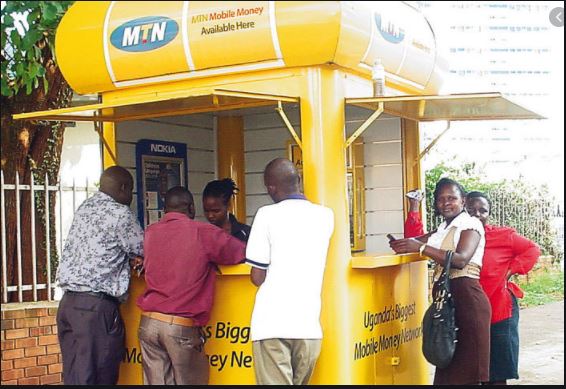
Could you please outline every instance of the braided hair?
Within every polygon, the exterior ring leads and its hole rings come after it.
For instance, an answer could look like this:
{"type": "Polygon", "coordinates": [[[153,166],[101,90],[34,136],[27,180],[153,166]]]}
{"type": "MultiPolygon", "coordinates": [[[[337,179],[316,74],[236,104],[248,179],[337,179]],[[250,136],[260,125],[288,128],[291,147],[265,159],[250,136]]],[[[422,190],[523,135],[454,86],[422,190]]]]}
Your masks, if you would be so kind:
{"type": "Polygon", "coordinates": [[[205,186],[203,193],[203,198],[210,197],[221,198],[223,203],[223,204],[227,206],[232,196],[236,195],[239,190],[236,185],[232,178],[225,178],[224,179],[211,181],[205,186]]]}

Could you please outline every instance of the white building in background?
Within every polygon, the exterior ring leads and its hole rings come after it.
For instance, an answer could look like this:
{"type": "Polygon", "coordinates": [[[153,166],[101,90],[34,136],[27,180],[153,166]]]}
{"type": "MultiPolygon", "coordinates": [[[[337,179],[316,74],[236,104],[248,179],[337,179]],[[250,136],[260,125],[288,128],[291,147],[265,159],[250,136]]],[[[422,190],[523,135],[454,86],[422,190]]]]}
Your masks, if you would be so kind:
{"type": "MultiPolygon", "coordinates": [[[[442,94],[469,92],[501,92],[510,99],[548,118],[541,121],[453,122],[450,129],[425,159],[423,165],[424,169],[431,168],[441,161],[448,161],[455,158],[459,161],[476,162],[484,171],[488,180],[521,179],[537,185],[547,184],[558,201],[563,204],[564,188],[564,27],[555,27],[550,23],[549,14],[552,9],[565,6],[563,2],[535,2],[419,1],[409,3],[422,11],[433,27],[438,47],[448,61],[449,73],[442,94]]],[[[445,123],[423,124],[423,147],[428,144],[446,127],[445,123]]]]}

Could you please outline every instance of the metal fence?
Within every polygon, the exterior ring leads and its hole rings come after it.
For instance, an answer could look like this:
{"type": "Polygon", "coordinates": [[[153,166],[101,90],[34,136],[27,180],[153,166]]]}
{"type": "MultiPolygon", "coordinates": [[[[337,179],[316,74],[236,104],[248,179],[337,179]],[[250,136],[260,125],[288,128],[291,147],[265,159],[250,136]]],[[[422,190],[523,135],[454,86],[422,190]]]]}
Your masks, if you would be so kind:
{"type": "MultiPolygon", "coordinates": [[[[513,227],[520,234],[535,242],[541,247],[543,254],[550,255],[559,261],[563,261],[564,251],[564,215],[555,202],[540,198],[529,198],[513,196],[508,193],[496,190],[486,193],[492,204],[489,223],[493,225],[513,227]]],[[[427,209],[427,230],[430,231],[434,229],[442,222],[441,218],[433,215],[430,204],[427,209]]]]}
{"type": "Polygon", "coordinates": [[[16,172],[14,183],[4,183],[4,172],[0,170],[0,204],[2,283],[2,303],[13,302],[38,301],[38,291],[45,290],[47,301],[52,301],[56,285],[52,282],[55,269],[52,268],[52,252],[61,253],[64,243],[64,238],[72,220],[72,215],[80,203],[93,194],[98,189],[85,180],[85,185],[78,187],[74,181],[72,186],[57,185],[50,184],[47,174],[42,185],[35,184],[32,173],[29,184],[21,184],[19,176],[16,172]],[[7,239],[13,237],[13,233],[9,235],[7,219],[7,215],[13,215],[15,219],[15,248],[8,256],[7,249],[7,239]],[[23,225],[21,216],[23,212],[22,203],[23,195],[30,196],[29,207],[29,233],[21,233],[28,227],[23,225]],[[44,227],[45,234],[44,245],[42,252],[46,255],[38,256],[37,251],[36,233],[40,226],[44,227]],[[24,270],[22,264],[24,260],[31,261],[31,283],[24,284],[24,270]],[[8,283],[8,262],[17,274],[17,282],[8,283]],[[43,275],[45,282],[38,283],[38,268],[46,269],[43,275]],[[37,211],[36,201],[42,201],[44,211],[41,216],[37,211]],[[31,249],[30,258],[24,258],[22,251],[23,246],[31,249]],[[6,198],[8,194],[13,195],[12,205],[7,210],[6,198]],[[51,215],[51,205],[55,200],[55,215],[51,215]],[[70,217],[64,218],[65,210],[72,211],[70,217]],[[25,291],[31,291],[31,296],[24,298],[25,291]],[[50,234],[55,229],[55,240],[50,234]],[[50,246],[55,241],[56,251],[50,246]],[[72,209],[67,208],[72,204],[72,209]],[[14,250],[16,255],[11,255],[14,250]]]}

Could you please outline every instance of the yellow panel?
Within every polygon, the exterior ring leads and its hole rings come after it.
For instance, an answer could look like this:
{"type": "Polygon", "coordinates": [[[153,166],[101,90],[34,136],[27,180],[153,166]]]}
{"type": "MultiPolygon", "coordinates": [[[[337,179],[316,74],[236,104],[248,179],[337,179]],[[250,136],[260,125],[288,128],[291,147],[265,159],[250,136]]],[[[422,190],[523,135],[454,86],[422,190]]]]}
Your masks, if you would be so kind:
{"type": "Polygon", "coordinates": [[[329,248],[323,286],[321,319],[324,335],[321,353],[311,383],[318,384],[351,383],[353,379],[351,369],[351,348],[349,308],[351,300],[349,296],[349,259],[350,255],[349,226],[346,193],[346,166],[344,142],[344,134],[345,118],[343,72],[321,67],[309,69],[304,84],[306,94],[301,99],[301,126],[305,196],[310,200],[329,207],[333,210],[335,227],[329,248]]]}
{"type": "Polygon", "coordinates": [[[123,319],[126,326],[125,337],[126,357],[120,365],[120,370],[118,384],[139,385],[143,384],[143,380],[141,360],[142,360],[141,349],[139,344],[138,331],[139,325],[141,318],[141,312],[136,303],[138,297],[142,294],[145,289],[145,281],[137,276],[135,272],[132,272],[128,300],[124,303],[120,305],[120,311],[123,319]]]}
{"type": "Polygon", "coordinates": [[[271,24],[270,17],[270,6],[268,1],[243,2],[233,1],[221,1],[209,2],[189,1],[189,7],[188,34],[194,69],[202,69],[265,61],[279,59],[273,39],[277,37],[275,19],[271,24]],[[244,44],[244,42],[253,42],[253,44],[244,44]]]}
{"type": "Polygon", "coordinates": [[[114,81],[121,81],[182,72],[187,72],[189,68],[184,54],[182,34],[182,16],[183,2],[175,1],[143,2],[143,6],[136,2],[116,1],[111,9],[108,19],[108,24],[105,43],[108,51],[109,60],[107,64],[114,74],[114,81]]]}
{"type": "Polygon", "coordinates": [[[374,97],[346,99],[346,103],[370,109],[375,111],[380,101],[384,103],[384,112],[393,115],[408,119],[420,121],[449,120],[449,121],[468,120],[535,119],[543,119],[545,118],[506,99],[499,93],[479,93],[475,94],[466,94],[423,96],[374,97]]]}
{"type": "Polygon", "coordinates": [[[276,1],[276,7],[277,29],[282,53],[286,66],[297,66],[311,64],[322,64],[332,60],[336,50],[340,29],[340,2],[332,1],[276,1]]]}
{"type": "Polygon", "coordinates": [[[393,286],[395,302],[409,308],[404,311],[409,314],[411,309],[410,305],[414,303],[414,312],[407,316],[407,320],[399,320],[398,324],[403,336],[403,341],[394,354],[399,358],[399,364],[393,367],[393,384],[400,385],[431,384],[429,374],[430,366],[422,354],[422,317],[428,306],[428,292],[427,261],[409,264],[401,267],[403,274],[403,279],[398,279],[393,286]]]}
{"type": "Polygon", "coordinates": [[[348,169],[348,174],[351,175],[352,185],[352,189],[349,193],[351,204],[351,208],[350,213],[352,217],[350,229],[351,229],[351,241],[352,251],[364,251],[366,247],[365,209],[365,190],[364,157],[364,150],[363,137],[358,137],[356,141],[349,146],[347,150],[347,154],[349,158],[348,169]]]}
{"type": "Polygon", "coordinates": [[[246,217],[246,197],[245,174],[244,141],[244,125],[242,116],[222,116],[218,117],[217,138],[218,178],[232,178],[235,182],[239,190],[238,194],[234,197],[231,211],[238,220],[245,223],[246,217]]]}
{"type": "Polygon", "coordinates": [[[210,374],[209,383],[213,385],[224,385],[255,384],[255,377],[253,368],[252,345],[250,338],[250,320],[255,298],[256,287],[251,283],[249,275],[232,275],[230,276],[218,276],[216,286],[214,300],[216,302],[211,313],[211,318],[205,329],[208,338],[205,348],[209,356],[210,374]]]}
{"type": "Polygon", "coordinates": [[[334,62],[343,65],[362,71],[364,68],[360,67],[359,65],[367,49],[371,39],[373,18],[367,17],[367,9],[362,8],[365,7],[357,2],[345,1],[341,3],[341,25],[339,38],[335,56],[334,62]]]}
{"type": "Polygon", "coordinates": [[[353,2],[325,1],[292,1],[152,2],[88,2],[80,1],[75,3],[62,22],[57,35],[62,54],[58,59],[65,76],[78,93],[100,93],[133,86],[162,83],[185,79],[198,78],[275,68],[335,64],[369,79],[373,62],[377,58],[382,58],[388,73],[387,85],[396,85],[407,90],[434,93],[440,88],[441,80],[437,77],[440,60],[434,44],[428,41],[434,36],[426,19],[420,12],[405,4],[386,4],[380,14],[353,2]],[[395,22],[394,28],[408,32],[399,40],[385,35],[385,17],[395,22]],[[402,62],[403,67],[393,65],[402,62]]]}
{"type": "Polygon", "coordinates": [[[112,83],[106,67],[102,37],[105,15],[111,1],[78,1],[69,8],[59,24],[55,38],[55,48],[57,63],[65,79],[73,89],[79,93],[92,93],[97,91],[113,89],[112,83]]]}
{"type": "MultiPolygon", "coordinates": [[[[403,155],[403,168],[404,172],[403,177],[403,182],[404,194],[416,188],[421,189],[420,158],[419,160],[420,148],[420,144],[419,127],[418,122],[406,119],[402,119],[401,124],[403,155]]],[[[406,218],[408,211],[405,207],[406,201],[404,201],[404,214],[406,218]]],[[[422,217],[422,212],[424,207],[420,207],[422,217]]],[[[421,220],[425,220],[423,217],[421,220]]]]}
{"type": "Polygon", "coordinates": [[[352,304],[350,308],[352,349],[349,358],[352,364],[353,384],[376,384],[380,385],[403,384],[428,384],[428,365],[420,351],[422,343],[422,332],[421,325],[422,315],[428,304],[427,295],[426,262],[371,270],[353,270],[351,290],[352,304]]]}
{"type": "Polygon", "coordinates": [[[117,164],[117,152],[115,131],[115,127],[114,123],[103,123],[102,137],[103,149],[103,169],[113,166],[117,164]]]}
{"type": "MultiPolygon", "coordinates": [[[[368,312],[376,312],[382,300],[380,297],[386,289],[377,287],[375,280],[375,275],[370,271],[357,270],[352,272],[350,279],[349,293],[350,301],[350,305],[347,314],[350,320],[350,329],[349,331],[350,345],[346,352],[348,354],[344,358],[351,368],[351,384],[358,385],[371,385],[376,383],[376,367],[375,354],[365,355],[365,352],[360,352],[361,346],[365,346],[366,339],[370,338],[372,330],[363,322],[368,312]]],[[[343,385],[344,382],[337,382],[343,385]]]]}
{"type": "Polygon", "coordinates": [[[418,253],[396,254],[379,254],[373,255],[366,253],[353,253],[351,260],[351,267],[355,269],[372,269],[400,265],[425,260],[427,257],[421,257],[418,253]]]}
{"type": "MultiPolygon", "coordinates": [[[[215,302],[208,325],[203,328],[207,337],[205,347],[206,353],[209,357],[210,373],[209,384],[255,384],[249,323],[254,302],[256,287],[251,283],[248,273],[238,275],[217,275],[214,299],[215,302]]],[[[141,311],[135,302],[145,289],[145,281],[132,274],[132,279],[127,302],[121,305],[121,313],[127,326],[126,337],[126,357],[120,367],[120,374],[118,384],[143,385],[140,344],[137,331],[141,317],[141,311]]],[[[250,269],[246,264],[232,267],[237,268],[244,266],[250,269]]]]}

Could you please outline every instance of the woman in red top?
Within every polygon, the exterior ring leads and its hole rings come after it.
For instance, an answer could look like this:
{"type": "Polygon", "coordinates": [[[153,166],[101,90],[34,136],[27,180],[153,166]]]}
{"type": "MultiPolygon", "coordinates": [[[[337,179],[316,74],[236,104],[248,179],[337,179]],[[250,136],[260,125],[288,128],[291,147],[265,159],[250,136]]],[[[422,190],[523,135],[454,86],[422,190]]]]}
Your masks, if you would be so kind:
{"type": "Polygon", "coordinates": [[[519,312],[517,298],[523,298],[523,292],[517,285],[509,280],[512,275],[517,274],[523,275],[530,271],[540,256],[540,249],[535,243],[520,235],[514,229],[507,227],[498,227],[487,224],[491,208],[491,204],[486,195],[480,192],[471,192],[467,194],[466,205],[466,210],[472,216],[478,217],[484,226],[486,243],[482,267],[480,275],[480,283],[489,299],[492,309],[491,330],[490,365],[490,384],[506,384],[506,379],[518,379],[518,364],[519,342],[518,328],[519,312]]]}
{"type": "Polygon", "coordinates": [[[417,189],[414,189],[406,194],[409,204],[409,211],[407,214],[407,218],[404,224],[404,238],[409,238],[416,237],[424,235],[423,223],[422,222],[419,211],[420,203],[424,196],[423,192],[417,189]]]}

